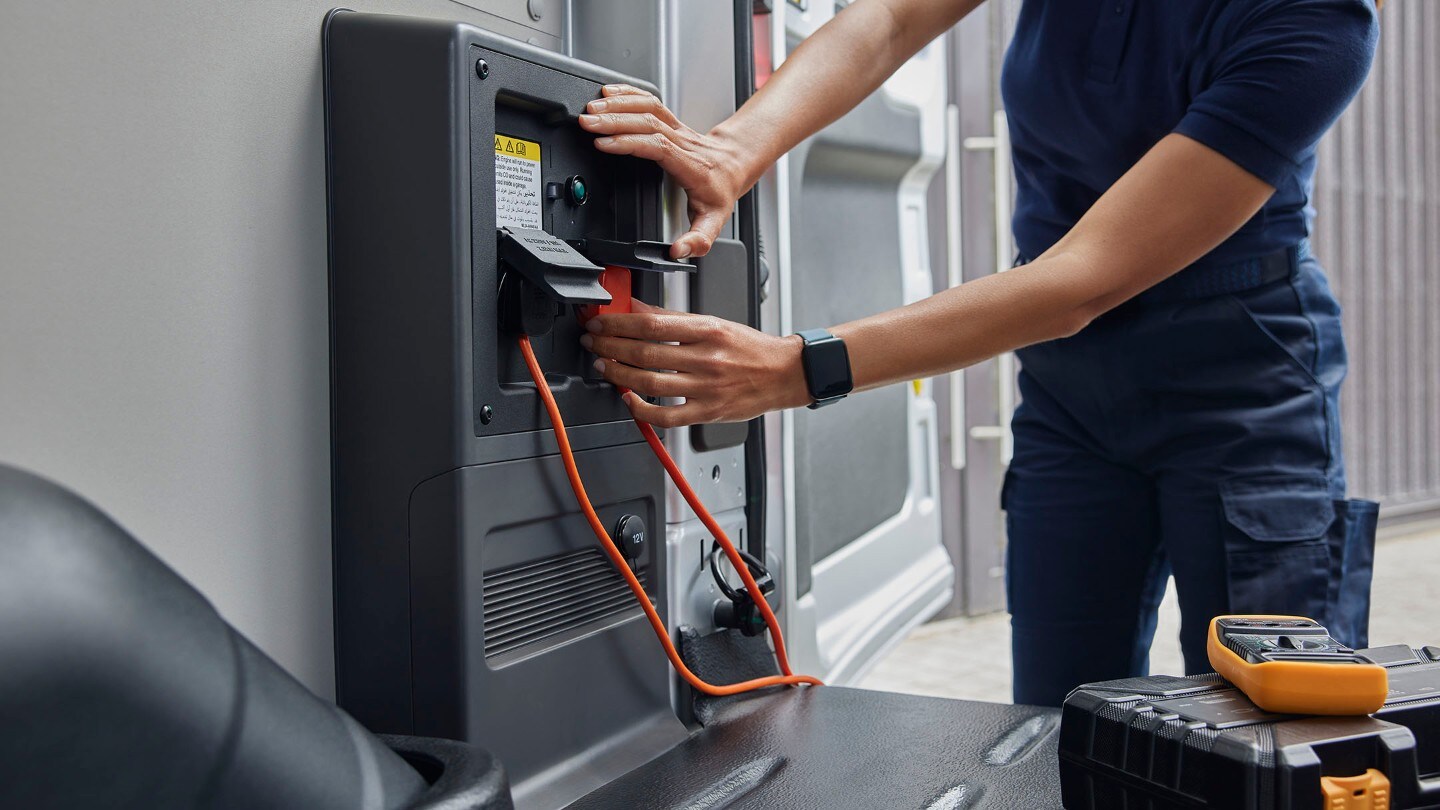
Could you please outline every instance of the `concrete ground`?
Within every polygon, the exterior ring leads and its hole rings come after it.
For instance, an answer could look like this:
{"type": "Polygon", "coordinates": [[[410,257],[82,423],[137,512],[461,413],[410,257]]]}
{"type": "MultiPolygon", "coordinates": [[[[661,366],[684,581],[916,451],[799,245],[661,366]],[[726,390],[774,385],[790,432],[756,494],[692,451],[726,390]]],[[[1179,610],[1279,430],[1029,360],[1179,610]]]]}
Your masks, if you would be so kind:
{"type": "MultiPolygon", "coordinates": [[[[1010,632],[1008,614],[1000,613],[950,619],[919,626],[885,657],[856,685],[872,689],[997,702],[1011,701],[1010,632]]],[[[1440,530],[1432,526],[1429,530],[1383,538],[1378,544],[1372,596],[1371,643],[1377,645],[1396,643],[1440,644],[1440,530]]],[[[1179,613],[1172,584],[1162,606],[1151,658],[1152,674],[1184,674],[1178,643],[1179,613]]]]}

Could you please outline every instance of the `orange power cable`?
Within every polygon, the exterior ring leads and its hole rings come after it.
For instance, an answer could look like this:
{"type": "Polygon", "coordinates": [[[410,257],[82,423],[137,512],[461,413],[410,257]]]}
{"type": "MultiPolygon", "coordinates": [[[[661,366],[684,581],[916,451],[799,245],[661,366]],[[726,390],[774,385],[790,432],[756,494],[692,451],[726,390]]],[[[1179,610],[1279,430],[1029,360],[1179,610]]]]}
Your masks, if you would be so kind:
{"type": "MultiPolygon", "coordinates": [[[[782,672],[786,675],[793,675],[787,656],[781,631],[776,617],[746,564],[727,535],[696,495],[650,424],[634,420],[654,453],[660,461],[688,504],[706,527],[719,542],[735,570],[739,573],[747,591],[759,610],[772,636],[776,658],[782,672]]],[[[622,388],[621,394],[630,392],[622,388]]]]}
{"type": "Polygon", "coordinates": [[[732,543],[696,496],[651,427],[637,420],[642,433],[689,504],[722,547],[744,582],[748,592],[761,612],[771,633],[777,660],[784,675],[763,677],[728,685],[711,685],[695,675],[683,662],[661,619],[639,581],[627,564],[594,510],[583,485],[557,404],[536,358],[528,336],[520,335],[519,344],[527,366],[551,421],[569,482],[588,523],[613,566],[621,573],[646,615],[671,664],[684,680],[699,692],[714,696],[732,695],[777,685],[823,685],[819,679],[805,675],[795,675],[791,672],[778,622],[745,563],[732,543]]]}

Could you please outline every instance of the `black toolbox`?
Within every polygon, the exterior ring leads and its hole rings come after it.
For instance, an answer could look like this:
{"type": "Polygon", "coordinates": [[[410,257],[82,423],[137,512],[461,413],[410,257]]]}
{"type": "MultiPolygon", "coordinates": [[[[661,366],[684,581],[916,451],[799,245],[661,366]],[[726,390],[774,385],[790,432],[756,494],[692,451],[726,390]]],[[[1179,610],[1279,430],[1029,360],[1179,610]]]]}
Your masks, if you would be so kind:
{"type": "Polygon", "coordinates": [[[1440,648],[1397,645],[1359,651],[1388,670],[1390,691],[1384,707],[1374,715],[1354,717],[1308,717],[1265,713],[1217,675],[1133,678],[1080,686],[1070,694],[1063,708],[1059,753],[1063,803],[1066,810],[1167,810],[1183,808],[1222,808],[1226,810],[1398,810],[1440,807],[1440,648]]]}

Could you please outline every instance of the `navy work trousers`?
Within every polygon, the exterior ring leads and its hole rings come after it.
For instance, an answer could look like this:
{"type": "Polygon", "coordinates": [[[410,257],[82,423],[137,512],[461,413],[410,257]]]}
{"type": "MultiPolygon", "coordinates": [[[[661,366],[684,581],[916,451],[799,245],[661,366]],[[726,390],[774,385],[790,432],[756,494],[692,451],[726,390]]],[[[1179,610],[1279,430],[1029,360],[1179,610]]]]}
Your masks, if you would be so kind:
{"type": "Polygon", "coordinates": [[[1367,642],[1370,582],[1377,504],[1346,499],[1337,401],[1346,366],[1339,307],[1317,262],[1301,254],[1289,278],[1240,292],[1160,304],[1140,298],[1102,316],[1076,336],[1020,350],[1022,402],[1013,421],[1015,452],[1002,497],[1008,527],[1007,590],[1013,630],[1014,695],[1016,702],[1056,706],[1078,684],[1146,674],[1158,607],[1168,576],[1174,573],[1183,617],[1180,638],[1187,674],[1210,671],[1204,644],[1210,618],[1225,613],[1290,614],[1315,618],[1345,643],[1359,647],[1367,642]]]}

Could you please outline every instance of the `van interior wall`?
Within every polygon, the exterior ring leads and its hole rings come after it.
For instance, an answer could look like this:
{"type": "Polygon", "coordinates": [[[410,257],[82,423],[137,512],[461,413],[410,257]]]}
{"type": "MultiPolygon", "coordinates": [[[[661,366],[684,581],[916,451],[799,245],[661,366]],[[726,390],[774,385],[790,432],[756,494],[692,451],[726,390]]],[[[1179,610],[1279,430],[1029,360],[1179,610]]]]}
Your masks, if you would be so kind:
{"type": "MultiPolygon", "coordinates": [[[[331,573],[327,266],[321,24],[335,0],[259,0],[241,3],[129,0],[110,3],[18,3],[7,7],[0,30],[0,308],[0,459],[62,482],[99,504],[203,592],[225,617],[314,691],[329,698],[334,692],[331,573]]],[[[379,0],[356,8],[461,20],[554,49],[559,45],[563,3],[535,22],[518,0],[379,0]]]]}

